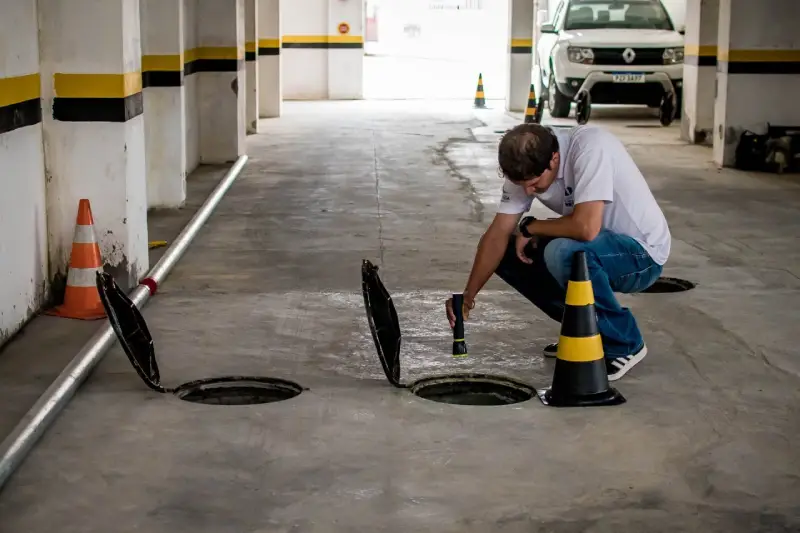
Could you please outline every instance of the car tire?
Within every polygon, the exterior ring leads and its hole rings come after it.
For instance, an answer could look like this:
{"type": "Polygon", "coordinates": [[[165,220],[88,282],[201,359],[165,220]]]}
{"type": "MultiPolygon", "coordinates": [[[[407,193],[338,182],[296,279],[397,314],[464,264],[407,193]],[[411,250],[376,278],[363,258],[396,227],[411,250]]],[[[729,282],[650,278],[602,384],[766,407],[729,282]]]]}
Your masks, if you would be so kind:
{"type": "Polygon", "coordinates": [[[559,91],[555,80],[553,68],[551,69],[548,86],[548,106],[551,116],[555,118],[565,118],[569,116],[571,105],[571,100],[559,91]]]}

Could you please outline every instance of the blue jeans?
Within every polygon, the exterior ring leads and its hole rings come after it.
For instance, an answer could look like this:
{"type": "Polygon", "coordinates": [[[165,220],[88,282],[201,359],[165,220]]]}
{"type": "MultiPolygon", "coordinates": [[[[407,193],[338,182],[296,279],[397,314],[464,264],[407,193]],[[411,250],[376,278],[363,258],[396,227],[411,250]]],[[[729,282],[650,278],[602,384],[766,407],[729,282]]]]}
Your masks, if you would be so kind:
{"type": "Polygon", "coordinates": [[[574,252],[585,251],[594,294],[599,329],[606,358],[620,357],[636,353],[643,345],[644,341],[635,319],[630,310],[621,306],[613,293],[636,293],[650,287],[662,273],[663,267],[654,262],[644,248],[633,238],[603,229],[596,238],[586,243],[565,238],[540,238],[536,248],[528,247],[525,252],[534,262],[530,265],[523,263],[516,256],[514,235],[510,239],[506,253],[495,273],[550,317],[560,323],[562,319],[567,285],[570,275],[574,252]]]}

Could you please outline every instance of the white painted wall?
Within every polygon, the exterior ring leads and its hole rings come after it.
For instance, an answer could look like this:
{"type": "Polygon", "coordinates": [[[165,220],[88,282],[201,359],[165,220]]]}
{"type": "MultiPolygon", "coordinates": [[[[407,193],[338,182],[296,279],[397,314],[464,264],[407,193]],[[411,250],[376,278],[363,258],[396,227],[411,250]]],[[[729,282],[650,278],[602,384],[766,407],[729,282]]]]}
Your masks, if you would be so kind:
{"type": "MultiPolygon", "coordinates": [[[[0,181],[4,189],[0,197],[0,346],[18,330],[44,302],[48,292],[47,275],[47,233],[44,167],[41,123],[0,134],[0,181]]],[[[36,0],[3,0],[3,15],[0,19],[0,35],[8,46],[0,46],[0,79],[38,73],[38,51],[36,9],[36,0]]]]}
{"type": "MultiPolygon", "coordinates": [[[[285,48],[281,49],[282,59],[281,72],[284,100],[306,100],[325,99],[328,95],[328,51],[324,49],[306,49],[285,48]]],[[[310,36],[328,36],[329,19],[328,0],[295,0],[282,2],[280,15],[283,36],[301,35],[310,36]]]]}
{"type": "MultiPolygon", "coordinates": [[[[507,87],[506,96],[506,110],[524,112],[527,105],[532,75],[533,60],[532,53],[511,53],[506,50],[505,55],[507,87]]],[[[533,25],[534,19],[533,4],[532,0],[508,0],[509,5],[508,40],[508,45],[512,39],[533,39],[533,25]]]]}
{"type": "MultiPolygon", "coordinates": [[[[800,107],[794,103],[800,91],[800,75],[744,74],[728,74],[717,73],[718,89],[715,109],[714,144],[714,160],[718,165],[730,166],[734,163],[736,146],[743,131],[747,129],[758,132],[766,132],[767,122],[776,125],[800,125],[800,107]]],[[[800,50],[800,36],[797,32],[797,22],[800,18],[800,3],[795,0],[774,0],[768,3],[752,3],[745,0],[721,0],[718,36],[718,52],[721,56],[724,49],[737,50],[800,50]]]]}
{"type": "MultiPolygon", "coordinates": [[[[363,99],[364,61],[364,47],[355,49],[349,49],[329,48],[328,53],[328,99],[363,99]]],[[[342,23],[346,23],[350,28],[347,36],[364,38],[364,3],[360,0],[328,0],[328,21],[326,34],[333,36],[339,36],[338,26],[342,23]]]]}
{"type": "MultiPolygon", "coordinates": [[[[186,133],[186,168],[187,174],[193,171],[199,164],[199,120],[197,102],[197,73],[185,77],[184,84],[185,129],[186,133]]],[[[184,20],[184,52],[197,49],[197,0],[183,0],[184,4],[183,16],[184,20]]]]}

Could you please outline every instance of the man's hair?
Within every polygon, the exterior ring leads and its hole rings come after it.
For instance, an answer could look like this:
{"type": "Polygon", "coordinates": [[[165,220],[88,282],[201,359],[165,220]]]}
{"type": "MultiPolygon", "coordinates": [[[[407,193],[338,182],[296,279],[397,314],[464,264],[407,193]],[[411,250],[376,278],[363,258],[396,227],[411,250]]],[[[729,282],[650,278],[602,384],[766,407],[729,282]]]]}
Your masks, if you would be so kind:
{"type": "Polygon", "coordinates": [[[498,150],[498,161],[501,174],[513,182],[521,182],[539,176],[550,167],[550,163],[553,156],[558,150],[558,140],[552,131],[548,128],[538,124],[529,123],[516,126],[507,132],[501,139],[498,150]]]}

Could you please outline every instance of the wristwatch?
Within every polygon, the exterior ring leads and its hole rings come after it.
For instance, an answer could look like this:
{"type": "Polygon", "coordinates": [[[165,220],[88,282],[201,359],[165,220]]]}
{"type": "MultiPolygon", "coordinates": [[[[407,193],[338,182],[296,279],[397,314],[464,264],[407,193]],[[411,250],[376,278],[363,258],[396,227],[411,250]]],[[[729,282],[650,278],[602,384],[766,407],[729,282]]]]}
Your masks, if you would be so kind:
{"type": "Polygon", "coordinates": [[[524,237],[528,238],[532,238],[534,236],[528,231],[527,226],[533,221],[537,219],[533,216],[525,216],[520,222],[518,227],[519,231],[524,237]]]}

